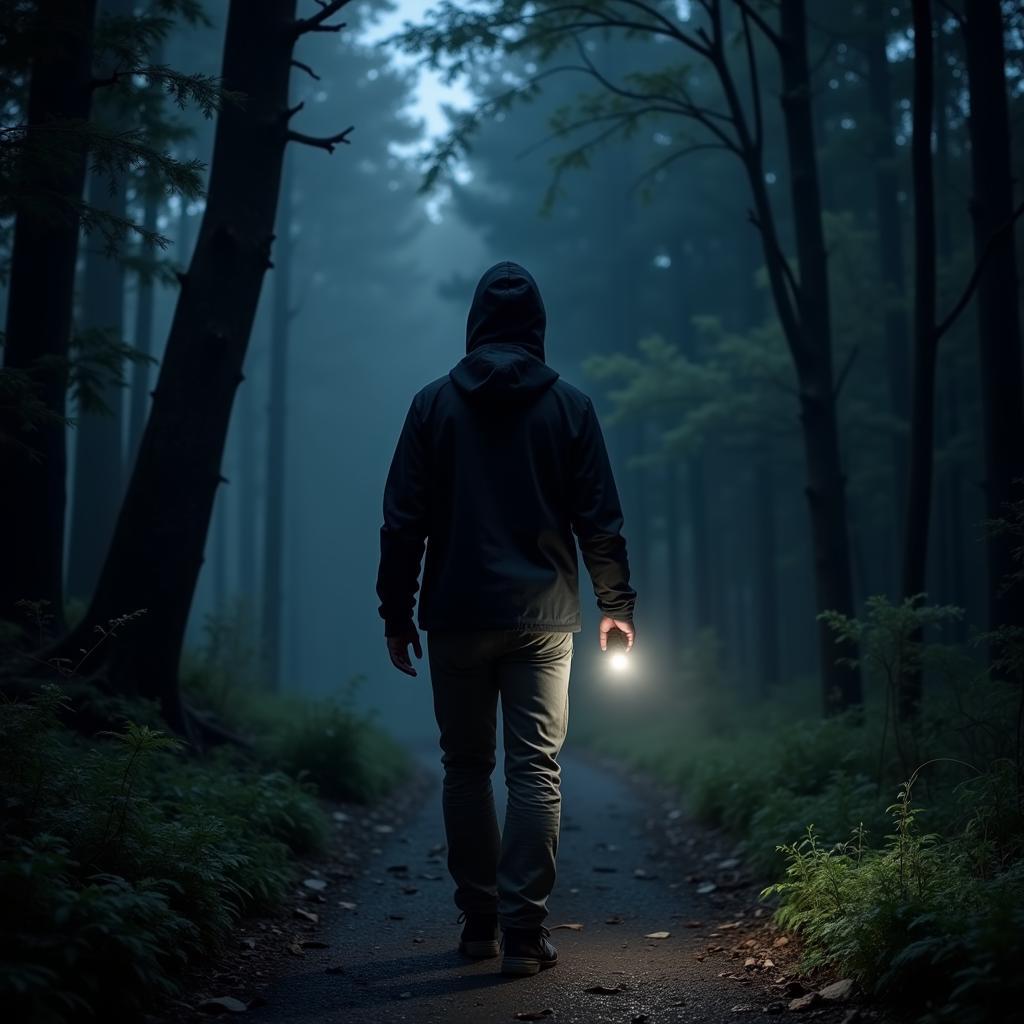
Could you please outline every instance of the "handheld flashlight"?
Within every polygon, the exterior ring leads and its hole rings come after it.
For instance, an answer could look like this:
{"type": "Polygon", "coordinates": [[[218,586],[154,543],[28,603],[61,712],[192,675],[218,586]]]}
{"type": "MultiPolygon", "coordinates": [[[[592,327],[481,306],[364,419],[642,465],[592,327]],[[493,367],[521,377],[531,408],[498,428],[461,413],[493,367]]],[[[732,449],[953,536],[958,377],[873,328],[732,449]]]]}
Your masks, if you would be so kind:
{"type": "Polygon", "coordinates": [[[627,648],[627,637],[625,633],[617,628],[613,628],[607,635],[607,647],[606,651],[611,669],[616,672],[623,672],[629,668],[629,659],[626,652],[627,648]]]}

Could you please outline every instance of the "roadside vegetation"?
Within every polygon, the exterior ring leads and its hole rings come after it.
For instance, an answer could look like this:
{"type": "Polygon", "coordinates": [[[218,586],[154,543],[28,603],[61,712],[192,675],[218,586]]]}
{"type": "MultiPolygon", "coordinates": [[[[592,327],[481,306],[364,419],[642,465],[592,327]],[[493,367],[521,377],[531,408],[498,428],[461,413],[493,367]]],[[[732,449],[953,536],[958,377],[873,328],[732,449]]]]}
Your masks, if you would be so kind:
{"type": "Polygon", "coordinates": [[[220,745],[201,756],[166,731],[152,703],[111,701],[89,688],[44,684],[28,697],[0,702],[0,775],[5,820],[0,849],[0,999],[12,1018],[44,1024],[83,1019],[132,1019],[161,996],[175,993],[182,971],[192,959],[218,951],[241,916],[273,909],[293,884],[296,858],[317,854],[327,844],[329,817],[319,797],[364,802],[381,797],[407,770],[399,749],[345,698],[312,703],[255,689],[245,659],[229,663],[226,651],[237,653],[238,635],[230,622],[211,622],[206,649],[190,655],[184,687],[199,707],[239,735],[241,743],[220,745]],[[77,726],[106,717],[110,727],[84,736],[77,726]]]}
{"type": "Polygon", "coordinates": [[[867,699],[864,709],[824,718],[816,714],[812,687],[781,690],[766,703],[740,698],[718,670],[713,635],[689,650],[669,696],[662,692],[634,709],[617,708],[617,729],[608,730],[592,717],[586,732],[589,744],[678,787],[695,817],[743,839],[746,860],[755,874],[772,882],[761,895],[775,907],[776,923],[803,936],[803,967],[831,966],[872,993],[907,1007],[925,1021],[990,1022],[997,1006],[1021,1006],[1024,990],[1024,805],[1021,740],[1024,631],[1008,627],[963,646],[942,643],[943,629],[959,617],[959,610],[909,600],[895,607],[883,598],[872,598],[860,618],[828,617],[840,646],[858,643],[867,699]],[[919,711],[909,718],[899,714],[899,698],[907,679],[920,672],[927,682],[919,711]],[[977,653],[991,644],[994,669],[985,669],[977,653]]]}

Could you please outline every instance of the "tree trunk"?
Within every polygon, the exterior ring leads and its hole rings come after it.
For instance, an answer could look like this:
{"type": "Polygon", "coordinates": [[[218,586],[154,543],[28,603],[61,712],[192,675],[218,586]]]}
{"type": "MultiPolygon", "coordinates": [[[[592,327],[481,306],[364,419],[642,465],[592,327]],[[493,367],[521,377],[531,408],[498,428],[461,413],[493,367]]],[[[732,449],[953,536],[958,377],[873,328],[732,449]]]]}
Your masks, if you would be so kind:
{"type": "Polygon", "coordinates": [[[250,604],[249,612],[254,612],[258,602],[258,584],[256,535],[257,503],[255,473],[256,451],[256,424],[253,412],[251,370],[240,390],[238,434],[238,487],[239,587],[245,601],[250,604]]]}
{"type": "MultiPolygon", "coordinates": [[[[77,415],[74,486],[68,552],[67,591],[70,596],[88,600],[99,576],[117,517],[123,490],[123,388],[107,376],[98,384],[98,396],[107,409],[79,409],[77,415]]],[[[124,324],[125,270],[120,254],[105,252],[103,239],[94,236],[88,239],[82,278],[81,321],[79,332],[103,332],[111,341],[124,342],[124,324]]],[[[89,201],[91,205],[123,220],[126,214],[126,182],[120,174],[112,189],[107,179],[93,173],[89,183],[89,201]]]]}
{"type": "Polygon", "coordinates": [[[292,241],[290,236],[291,222],[291,169],[286,167],[279,206],[271,331],[267,427],[265,511],[263,559],[263,587],[262,632],[264,663],[268,681],[273,690],[280,686],[282,604],[282,568],[283,562],[287,384],[291,289],[292,241]]]}
{"type": "MultiPolygon", "coordinates": [[[[908,598],[925,592],[932,484],[934,447],[935,372],[937,351],[936,312],[937,275],[934,182],[932,160],[932,125],[934,94],[932,19],[931,0],[914,0],[912,7],[914,30],[914,91],[912,165],[915,217],[914,232],[915,254],[915,309],[908,494],[904,530],[902,594],[908,598]]],[[[899,695],[899,715],[907,719],[915,714],[921,699],[921,673],[906,673],[899,695]]]]}
{"type": "Polygon", "coordinates": [[[288,82],[296,29],[294,0],[231,0],[226,26],[222,78],[225,89],[245,95],[245,104],[229,104],[218,116],[207,202],[191,263],[183,279],[152,406],[108,557],[87,615],[63,646],[72,651],[86,645],[94,627],[141,608],[147,612],[82,667],[104,669],[115,688],[157,699],[171,728],[187,728],[176,677],[188,615],[202,561],[231,409],[270,252],[284,150],[288,137],[288,82]]]}
{"type": "MultiPolygon", "coordinates": [[[[877,252],[884,303],[884,340],[886,353],[889,408],[894,421],[902,423],[908,420],[908,397],[910,390],[908,350],[910,334],[906,306],[902,218],[898,196],[899,178],[893,132],[893,108],[885,26],[891,5],[885,0],[872,0],[865,39],[868,68],[868,92],[872,122],[872,162],[874,167],[877,252]]],[[[907,451],[903,437],[894,431],[891,447],[893,521],[897,527],[886,536],[899,536],[905,513],[907,466],[907,451]]],[[[887,565],[896,566],[895,546],[887,541],[887,565]]],[[[896,589],[895,570],[886,580],[891,593],[896,589]]]]}
{"type": "MultiPolygon", "coordinates": [[[[969,132],[971,144],[972,188],[971,210],[976,261],[988,250],[988,259],[979,279],[976,293],[979,335],[987,518],[1005,518],[1008,503],[1024,496],[1024,410],[1018,280],[1014,230],[1005,230],[1014,212],[1014,186],[1006,83],[1002,12],[999,0],[973,0],[967,5],[964,26],[970,94],[969,132]]],[[[989,532],[987,541],[989,627],[1024,624],[1024,587],[1002,588],[1012,568],[1012,537],[989,532]]]]}
{"type": "Polygon", "coordinates": [[[767,697],[780,681],[780,653],[777,609],[779,596],[776,554],[778,544],[775,509],[774,474],[770,451],[764,451],[755,457],[754,469],[753,520],[752,528],[755,538],[754,592],[757,617],[758,652],[759,663],[757,673],[761,695],[767,697]]]}
{"type": "MultiPolygon", "coordinates": [[[[144,428],[149,406],[151,383],[151,365],[147,360],[134,363],[132,378],[129,422],[127,471],[130,475],[134,459],[144,428]]],[[[155,298],[154,282],[151,274],[141,273],[138,278],[134,333],[134,346],[141,356],[152,356],[155,298]]],[[[160,202],[159,194],[153,188],[145,188],[143,203],[143,225],[146,231],[155,231],[157,227],[160,202]]]]}
{"type": "MultiPolygon", "coordinates": [[[[815,571],[817,608],[853,615],[853,605],[844,475],[841,466],[832,357],[829,286],[811,103],[812,96],[808,62],[804,0],[781,0],[781,27],[782,104],[789,162],[791,195],[800,279],[796,302],[800,328],[790,339],[798,379],[815,571]]],[[[863,703],[859,671],[837,661],[839,654],[831,630],[819,621],[818,632],[824,708],[827,714],[863,703]]],[[[756,185],[763,191],[763,179],[756,185]]]]}
{"type": "MultiPolygon", "coordinates": [[[[67,382],[67,360],[72,318],[75,267],[79,238],[79,219],[76,208],[82,197],[86,168],[85,146],[68,145],[61,161],[50,161],[40,169],[35,185],[53,195],[59,209],[43,209],[36,205],[17,211],[10,268],[4,359],[4,369],[28,373],[53,421],[27,431],[16,414],[6,414],[0,434],[10,435],[3,453],[2,475],[6,494],[16,498],[0,502],[0,532],[5,544],[4,572],[0,574],[0,619],[20,619],[16,603],[22,599],[47,601],[57,630],[63,626],[63,551],[66,490],[66,429],[64,422],[67,382]],[[28,446],[35,454],[31,457],[19,446],[28,446]]],[[[37,17],[38,33],[29,89],[27,116],[30,132],[48,123],[87,120],[90,112],[93,35],[97,0],[82,0],[70,6],[60,0],[39,0],[37,17]]]]}

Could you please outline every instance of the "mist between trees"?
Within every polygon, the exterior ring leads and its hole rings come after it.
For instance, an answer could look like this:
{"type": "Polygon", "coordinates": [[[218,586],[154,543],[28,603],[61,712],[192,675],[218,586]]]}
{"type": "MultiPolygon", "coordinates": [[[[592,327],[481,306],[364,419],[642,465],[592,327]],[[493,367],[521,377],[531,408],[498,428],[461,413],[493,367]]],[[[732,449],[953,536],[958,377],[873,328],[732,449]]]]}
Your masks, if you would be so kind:
{"type": "MultiPolygon", "coordinates": [[[[617,753],[666,771],[651,724],[698,716],[733,763],[747,705],[780,712],[765,741],[784,736],[793,719],[856,732],[866,771],[887,795],[928,757],[978,755],[981,775],[1008,769],[1016,808],[1006,819],[1002,868],[1019,853],[1021,631],[1024,626],[1024,421],[1018,272],[1022,16],[1019,3],[827,3],[823,0],[444,4],[437,7],[290,0],[6,2],[0,173],[6,330],[0,392],[2,470],[0,606],[16,693],[69,663],[109,695],[155,700],[165,726],[202,746],[231,734],[203,685],[183,692],[181,667],[202,648],[242,688],[325,696],[356,674],[371,677],[356,699],[403,737],[430,733],[429,693],[387,673],[373,591],[381,484],[411,394],[462,356],[464,315],[479,271],[499,258],[520,260],[538,279],[549,309],[548,361],[596,399],[625,506],[645,680],[626,712],[581,648],[583,735],[606,746],[609,714],[636,717],[617,753]],[[966,687],[970,712],[1000,737],[982,750],[935,744],[927,723],[966,687]],[[436,131],[423,118],[445,80],[463,97],[436,131]]],[[[753,811],[730,822],[718,795],[712,818],[749,833],[753,811]]],[[[767,830],[759,850],[793,840],[792,830],[767,830]]]]}

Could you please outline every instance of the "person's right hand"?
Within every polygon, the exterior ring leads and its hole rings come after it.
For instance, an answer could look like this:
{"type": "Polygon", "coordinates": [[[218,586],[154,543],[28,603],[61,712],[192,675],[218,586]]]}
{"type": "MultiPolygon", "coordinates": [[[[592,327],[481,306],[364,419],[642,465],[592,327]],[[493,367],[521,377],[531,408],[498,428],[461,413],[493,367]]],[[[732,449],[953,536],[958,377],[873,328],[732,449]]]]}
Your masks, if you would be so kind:
{"type": "Polygon", "coordinates": [[[607,651],[608,635],[614,629],[619,629],[626,637],[626,651],[630,650],[634,644],[635,630],[633,623],[625,620],[616,620],[608,616],[603,616],[599,625],[599,636],[600,650],[607,651]]]}

